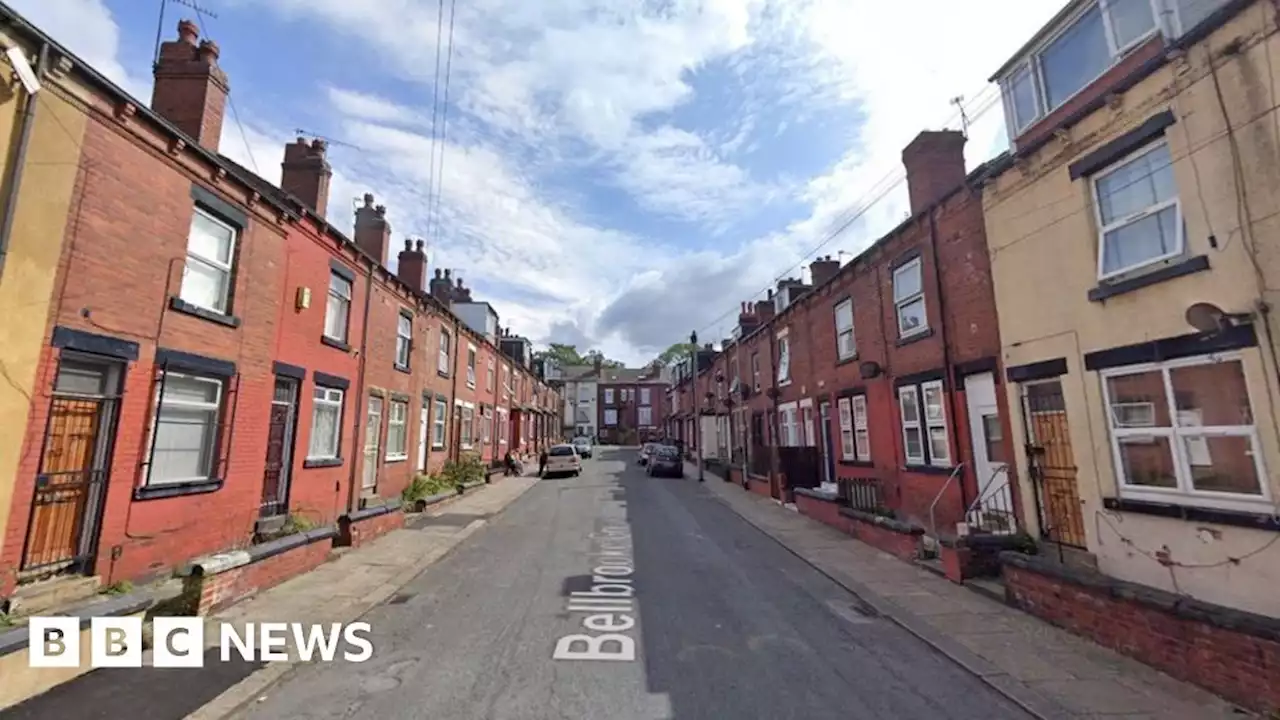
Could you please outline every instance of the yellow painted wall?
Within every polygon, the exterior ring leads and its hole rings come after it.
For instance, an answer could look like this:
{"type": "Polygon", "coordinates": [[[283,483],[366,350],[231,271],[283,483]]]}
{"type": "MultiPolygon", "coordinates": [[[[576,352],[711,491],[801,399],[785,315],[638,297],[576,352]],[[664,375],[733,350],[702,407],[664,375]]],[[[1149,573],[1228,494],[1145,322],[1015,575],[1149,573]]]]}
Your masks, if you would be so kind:
{"type": "MultiPolygon", "coordinates": [[[[6,527],[12,506],[15,476],[21,454],[31,398],[36,394],[34,383],[41,350],[47,344],[49,308],[55,288],[57,269],[70,210],[87,116],[58,96],[52,78],[46,78],[44,88],[37,94],[36,117],[29,143],[6,264],[0,279],[0,415],[0,530],[6,527]]],[[[25,94],[20,85],[0,90],[0,164],[7,178],[12,162],[25,94]]],[[[0,198],[7,192],[8,185],[0,186],[0,198]]],[[[0,544],[6,534],[0,531],[0,544]]]]}
{"type": "MultiPolygon", "coordinates": [[[[1185,309],[1194,302],[1212,302],[1228,312],[1251,312],[1258,300],[1280,303],[1280,121],[1275,108],[1280,97],[1280,44],[1268,2],[1257,2],[1208,38],[1125,93],[1119,104],[1098,111],[993,181],[985,192],[985,210],[1005,364],[1011,366],[1066,357],[1070,372],[1061,379],[1073,443],[1087,542],[1102,571],[1117,577],[1272,616],[1280,616],[1280,542],[1267,546],[1274,533],[1105,510],[1101,498],[1117,496],[1117,482],[1099,374],[1082,368],[1085,353],[1194,332],[1184,319],[1185,309]],[[1165,130],[1186,225],[1189,256],[1207,255],[1212,269],[1097,302],[1088,301],[1087,292],[1098,284],[1098,235],[1089,179],[1071,180],[1067,165],[1168,108],[1178,121],[1165,130]],[[1231,141],[1207,58],[1215,55],[1218,81],[1242,161],[1244,183],[1236,182],[1231,141]],[[1150,556],[1165,548],[1180,566],[1165,567],[1150,556]],[[1248,216],[1238,202],[1240,185],[1248,189],[1248,216]],[[1235,41],[1241,42],[1240,52],[1218,57],[1235,41]],[[1259,273],[1247,250],[1255,247],[1259,273]],[[1224,561],[1249,555],[1238,564],[1224,561]]],[[[1262,347],[1240,351],[1273,499],[1280,498],[1280,432],[1274,412],[1280,399],[1274,356],[1262,322],[1256,326],[1262,347]]],[[[1018,453],[1018,475],[1023,485],[1024,517],[1039,530],[1025,454],[1018,453]]],[[[1017,448],[1025,442],[1019,395],[1009,393],[1017,448]]],[[[1272,334],[1280,330],[1280,317],[1271,318],[1272,334]]]]}

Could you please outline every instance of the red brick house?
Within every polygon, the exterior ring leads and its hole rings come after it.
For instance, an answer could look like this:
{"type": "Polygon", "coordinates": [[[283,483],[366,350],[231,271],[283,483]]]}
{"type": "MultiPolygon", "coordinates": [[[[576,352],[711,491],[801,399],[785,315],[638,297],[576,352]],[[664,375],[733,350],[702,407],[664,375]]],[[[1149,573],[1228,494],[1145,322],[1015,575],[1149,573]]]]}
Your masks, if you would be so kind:
{"type": "MultiPolygon", "coordinates": [[[[399,276],[386,269],[391,228],[370,195],[358,211],[354,242],[324,221],[330,174],[323,143],[300,141],[285,147],[281,189],[217,154],[227,83],[214,43],[199,40],[194,23],[180,22],[177,39],[162,43],[151,111],[20,20],[17,28],[47,43],[91,91],[72,100],[87,115],[76,194],[56,278],[56,293],[27,426],[21,429],[23,448],[0,564],[0,607],[20,583],[62,574],[96,577],[104,583],[161,576],[199,555],[249,547],[297,517],[321,528],[356,522],[368,506],[399,509],[401,492],[417,473],[438,471],[461,444],[448,431],[452,409],[481,402],[463,383],[469,358],[498,356],[495,342],[470,328],[425,288],[427,259],[419,241],[400,253],[399,276]]],[[[535,387],[550,407],[559,397],[526,367],[517,382],[535,387]]]]}
{"type": "MultiPolygon", "coordinates": [[[[700,400],[721,398],[716,381],[720,375],[737,388],[736,410],[717,402],[718,410],[733,419],[722,434],[747,452],[731,452],[734,468],[730,477],[739,482],[743,466],[771,496],[790,501],[781,477],[788,475],[785,457],[807,455],[814,459],[802,474],[784,479],[787,487],[860,487],[859,500],[868,509],[890,508],[900,521],[946,536],[957,533],[956,523],[977,518],[969,513],[982,487],[985,507],[1010,521],[1016,505],[1007,472],[1010,453],[996,314],[978,183],[982,169],[966,177],[962,134],[953,132],[924,132],[904,150],[912,217],[845,265],[825,257],[810,265],[810,284],[791,278],[782,280],[766,302],[743,306],[735,339],[726,342],[714,365],[698,377],[700,400]],[[805,454],[788,448],[814,448],[805,454]]],[[[673,392],[683,402],[687,380],[673,392]]]]}
{"type": "Polygon", "coordinates": [[[601,368],[597,385],[598,429],[601,444],[634,445],[662,436],[667,413],[664,401],[668,384],[661,371],[656,366],[638,369],[616,368],[601,368]]]}

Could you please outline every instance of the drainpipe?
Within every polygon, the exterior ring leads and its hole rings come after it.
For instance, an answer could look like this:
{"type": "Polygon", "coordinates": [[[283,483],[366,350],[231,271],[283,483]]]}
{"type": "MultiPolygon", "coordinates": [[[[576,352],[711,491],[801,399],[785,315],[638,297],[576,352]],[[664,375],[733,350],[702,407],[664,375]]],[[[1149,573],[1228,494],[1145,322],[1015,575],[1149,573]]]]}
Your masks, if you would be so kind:
{"type": "MultiPolygon", "coordinates": [[[[939,314],[939,332],[943,350],[944,368],[947,376],[944,380],[944,388],[950,388],[946,393],[947,403],[951,418],[949,425],[951,431],[949,435],[956,437],[955,429],[959,418],[955,399],[956,383],[947,331],[946,301],[941,282],[937,244],[936,210],[929,210],[929,231],[930,247],[933,258],[933,277],[937,291],[939,314]]],[[[966,513],[969,505],[962,473],[959,485],[961,498],[962,514],[966,513]]],[[[928,443],[927,430],[923,441],[928,443]]]]}
{"type": "MultiPolygon", "coordinates": [[[[373,266],[371,262],[366,273],[366,288],[360,346],[359,351],[356,414],[353,443],[358,443],[359,453],[363,455],[363,442],[361,431],[364,422],[367,418],[367,407],[364,396],[367,356],[368,331],[373,291],[373,266]],[[358,412],[362,407],[365,412],[358,412]]],[[[357,464],[353,460],[350,475],[347,506],[348,512],[354,512],[358,510],[360,494],[356,489],[357,464]]],[[[379,460],[375,456],[374,463],[379,460]]]]}
{"type": "MultiPolygon", "coordinates": [[[[461,450],[460,446],[461,424],[458,407],[456,403],[458,386],[459,362],[462,357],[461,350],[461,336],[458,318],[450,313],[453,319],[453,338],[452,349],[454,356],[451,369],[452,383],[449,401],[450,405],[447,415],[450,419],[448,431],[448,435],[451,439],[446,455],[446,461],[460,459],[461,450]],[[453,429],[458,428],[456,436],[453,429]]],[[[450,309],[446,304],[446,310],[450,309]]]]}
{"type": "MultiPolygon", "coordinates": [[[[3,224],[0,228],[0,277],[3,276],[10,241],[13,229],[15,212],[23,175],[23,169],[33,127],[38,103],[36,95],[28,93],[24,102],[23,115],[18,140],[8,178],[9,189],[3,201],[3,224]]],[[[34,71],[37,78],[41,77],[48,60],[48,43],[42,43],[37,59],[34,71]]]]}

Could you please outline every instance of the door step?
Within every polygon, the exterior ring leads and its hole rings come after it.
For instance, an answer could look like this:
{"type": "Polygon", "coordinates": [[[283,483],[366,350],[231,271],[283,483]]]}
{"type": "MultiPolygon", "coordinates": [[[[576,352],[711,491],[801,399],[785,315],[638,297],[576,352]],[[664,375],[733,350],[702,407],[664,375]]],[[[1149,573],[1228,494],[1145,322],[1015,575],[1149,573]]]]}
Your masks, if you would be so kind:
{"type": "Polygon", "coordinates": [[[100,590],[101,578],[97,576],[61,576],[36,581],[19,586],[10,599],[10,614],[16,617],[38,615],[86,600],[95,596],[100,590]]]}

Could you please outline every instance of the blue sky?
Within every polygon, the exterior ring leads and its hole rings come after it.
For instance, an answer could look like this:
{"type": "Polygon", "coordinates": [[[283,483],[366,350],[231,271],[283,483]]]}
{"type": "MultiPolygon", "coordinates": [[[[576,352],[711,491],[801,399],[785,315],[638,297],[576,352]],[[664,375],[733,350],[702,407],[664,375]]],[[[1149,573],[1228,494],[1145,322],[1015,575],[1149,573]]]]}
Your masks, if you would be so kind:
{"type": "MultiPolygon", "coordinates": [[[[336,168],[328,216],[343,230],[351,226],[351,200],[369,191],[388,207],[396,238],[425,236],[433,267],[449,267],[496,307],[504,324],[538,342],[567,341],[642,363],[697,328],[708,340],[727,336],[740,302],[757,298],[781,274],[797,275],[823,240],[822,254],[855,253],[903,218],[906,187],[897,185],[842,233],[831,235],[883,180],[901,177],[900,150],[919,130],[958,126],[950,99],[961,94],[972,117],[967,157],[972,167],[1003,149],[1001,108],[985,78],[1061,5],[1061,0],[919,0],[907,4],[867,0],[471,0],[456,5],[445,139],[431,141],[436,65],[439,4],[434,0],[203,0],[217,16],[203,18],[204,34],[219,43],[239,123],[227,118],[220,151],[276,182],[284,144],[300,129],[336,140],[329,157],[336,168]],[[431,157],[442,149],[445,166],[437,184],[431,157]],[[430,213],[432,188],[439,194],[439,215],[430,213]]],[[[16,9],[146,102],[159,10],[154,0],[9,0],[16,9]]],[[[191,9],[170,3],[162,30],[167,40],[191,9]]],[[[442,51],[446,59],[450,7],[445,4],[442,51]]]]}

